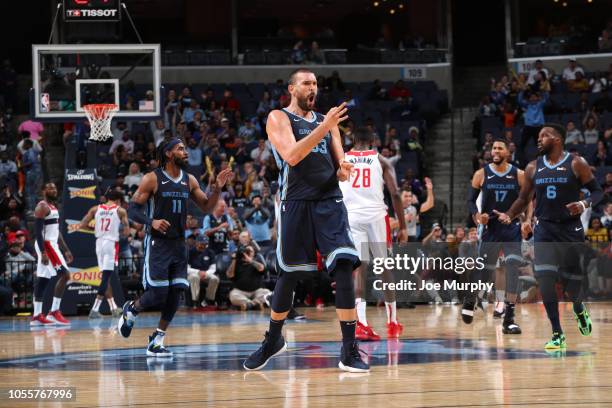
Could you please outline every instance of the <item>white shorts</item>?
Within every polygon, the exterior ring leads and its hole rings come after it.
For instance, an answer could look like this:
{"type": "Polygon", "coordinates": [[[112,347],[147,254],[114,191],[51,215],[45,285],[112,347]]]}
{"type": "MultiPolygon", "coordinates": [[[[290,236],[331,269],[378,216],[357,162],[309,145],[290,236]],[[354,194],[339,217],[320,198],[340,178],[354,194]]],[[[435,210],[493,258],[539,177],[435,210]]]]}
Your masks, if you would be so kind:
{"type": "Polygon", "coordinates": [[[37,271],[36,272],[37,277],[46,278],[51,278],[56,276],[58,270],[63,267],[68,271],[68,266],[58,246],[58,242],[46,241],[44,243],[46,253],[49,259],[49,261],[47,265],[42,264],[41,259],[41,254],[37,245],[34,246],[38,257],[37,271]]]}
{"type": "Polygon", "coordinates": [[[388,216],[373,221],[368,223],[362,223],[357,220],[351,218],[349,213],[349,223],[354,243],[356,248],[359,253],[360,260],[365,261],[369,261],[369,257],[370,251],[375,258],[384,258],[388,257],[390,244],[389,231],[388,216]]]}
{"type": "Polygon", "coordinates": [[[118,242],[116,241],[105,239],[96,239],[96,253],[99,270],[102,271],[108,270],[113,271],[118,263],[118,242]]]}

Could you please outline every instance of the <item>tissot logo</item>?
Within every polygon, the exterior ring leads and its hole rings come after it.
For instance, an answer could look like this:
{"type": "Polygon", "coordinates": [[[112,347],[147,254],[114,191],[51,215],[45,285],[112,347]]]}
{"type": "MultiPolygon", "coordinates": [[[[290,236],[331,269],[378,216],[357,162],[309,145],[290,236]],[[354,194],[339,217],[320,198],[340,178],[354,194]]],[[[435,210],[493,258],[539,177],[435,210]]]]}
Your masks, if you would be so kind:
{"type": "Polygon", "coordinates": [[[65,14],[69,17],[116,17],[117,13],[117,9],[83,9],[79,10],[75,9],[67,9],[65,14]]]}

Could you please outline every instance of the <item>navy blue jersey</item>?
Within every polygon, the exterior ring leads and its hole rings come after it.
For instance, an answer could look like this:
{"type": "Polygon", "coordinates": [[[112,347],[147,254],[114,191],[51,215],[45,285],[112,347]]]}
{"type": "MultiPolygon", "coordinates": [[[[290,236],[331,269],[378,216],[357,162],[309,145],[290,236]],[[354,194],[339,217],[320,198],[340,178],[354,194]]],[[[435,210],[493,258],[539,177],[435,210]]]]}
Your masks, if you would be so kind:
{"type": "Polygon", "coordinates": [[[504,213],[510,208],[512,204],[518,197],[520,189],[518,179],[518,170],[515,166],[508,164],[508,169],[503,173],[499,173],[493,169],[493,165],[490,164],[484,167],[484,179],[482,187],[482,192],[481,213],[493,214],[493,209],[504,213]]]}
{"type": "Polygon", "coordinates": [[[155,229],[151,229],[151,235],[155,238],[178,239],[183,240],[185,236],[185,232],[187,211],[187,205],[190,195],[189,178],[188,173],[182,171],[177,179],[172,179],[161,167],[154,170],[157,177],[157,191],[152,195],[147,204],[147,213],[150,219],[163,219],[169,222],[170,226],[165,235],[155,229]]]}
{"type": "MultiPolygon", "coordinates": [[[[273,153],[280,171],[279,182],[280,200],[318,200],[337,197],[343,197],[339,187],[334,163],[331,150],[331,134],[329,131],[304,159],[295,166],[289,166],[273,148],[273,153]]],[[[310,134],[323,121],[324,116],[318,113],[312,112],[308,115],[311,119],[302,118],[284,109],[282,111],[287,115],[291,124],[295,140],[299,141],[310,134]]]]}
{"type": "Polygon", "coordinates": [[[581,183],[572,170],[572,162],[574,158],[570,153],[566,152],[560,162],[552,167],[544,156],[537,159],[534,177],[535,192],[536,202],[535,215],[539,220],[544,220],[556,222],[564,222],[579,220],[580,215],[571,216],[565,205],[574,202],[579,201],[579,195],[581,187],[581,183]]]}

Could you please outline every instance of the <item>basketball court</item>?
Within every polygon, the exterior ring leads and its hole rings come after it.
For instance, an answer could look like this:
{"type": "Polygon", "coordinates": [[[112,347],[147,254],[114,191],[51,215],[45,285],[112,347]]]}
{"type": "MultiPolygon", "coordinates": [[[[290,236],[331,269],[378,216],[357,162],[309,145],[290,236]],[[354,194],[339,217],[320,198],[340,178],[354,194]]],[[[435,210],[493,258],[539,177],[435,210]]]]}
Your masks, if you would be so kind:
{"type": "MultiPolygon", "coordinates": [[[[76,401],[62,402],[62,406],[81,407],[174,406],[216,406],[325,407],[334,406],[451,407],[486,406],[612,406],[612,386],[609,382],[612,347],[608,340],[612,334],[612,314],[608,303],[589,304],[594,326],[593,335],[587,338],[580,336],[571,315],[571,305],[561,305],[563,322],[568,338],[567,352],[548,354],[542,348],[549,335],[544,307],[537,304],[519,306],[516,313],[524,332],[518,336],[502,335],[499,320],[493,320],[491,305],[485,318],[482,312],[477,312],[474,324],[466,327],[459,318],[460,306],[419,306],[413,310],[399,310],[399,319],[406,327],[400,340],[361,343],[372,368],[369,374],[344,373],[338,369],[339,331],[333,308],[322,310],[306,309],[307,321],[287,323],[285,336],[289,343],[288,352],[272,360],[263,371],[246,372],[241,368],[242,360],[258,347],[269,318],[266,312],[180,313],[173,323],[167,342],[174,352],[173,359],[148,358],[145,353],[145,339],[158,322],[155,315],[142,315],[129,341],[122,339],[116,331],[116,319],[106,318],[93,322],[84,317],[72,318],[72,327],[31,331],[25,319],[1,320],[0,328],[3,347],[0,356],[0,377],[4,389],[40,387],[72,387],[76,389],[76,401]]],[[[371,307],[368,311],[372,326],[381,330],[386,322],[384,309],[371,307]]],[[[9,401],[5,395],[0,403],[4,406],[44,406],[48,404],[9,401]]]]}

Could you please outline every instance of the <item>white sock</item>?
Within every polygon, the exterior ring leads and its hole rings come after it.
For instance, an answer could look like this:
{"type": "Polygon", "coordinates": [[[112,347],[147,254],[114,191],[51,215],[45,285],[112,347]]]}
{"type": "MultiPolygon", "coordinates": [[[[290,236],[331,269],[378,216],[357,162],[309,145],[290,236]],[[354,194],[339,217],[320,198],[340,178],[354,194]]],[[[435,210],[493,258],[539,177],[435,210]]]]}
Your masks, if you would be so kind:
{"type": "Polygon", "coordinates": [[[154,344],[158,346],[163,346],[163,344],[166,332],[158,328],[156,331],[156,335],[153,340],[154,344]]]}
{"type": "Polygon", "coordinates": [[[111,298],[107,298],[107,301],[111,310],[114,310],[118,308],[115,302],[113,297],[109,297],[111,298]]]}
{"type": "Polygon", "coordinates": [[[53,297],[53,301],[52,306],[50,311],[52,312],[57,311],[60,309],[60,304],[62,299],[57,297],[53,297]]]}
{"type": "Polygon", "coordinates": [[[42,301],[34,301],[34,309],[33,316],[37,316],[42,313],[42,309],[43,303],[42,301]]]}
{"type": "Polygon", "coordinates": [[[366,313],[366,307],[367,305],[365,301],[361,298],[356,298],[356,308],[358,319],[359,322],[366,326],[367,326],[366,313]]]}
{"type": "Polygon", "coordinates": [[[94,304],[92,308],[92,311],[98,312],[101,304],[103,302],[98,298],[96,297],[94,304]]]}
{"type": "Polygon", "coordinates": [[[496,300],[498,302],[502,302],[502,304],[505,300],[505,290],[495,290],[496,300]]]}
{"type": "Polygon", "coordinates": [[[394,322],[392,323],[397,323],[396,310],[396,301],[392,301],[394,302],[385,302],[386,309],[387,313],[387,323],[394,322]]]}

